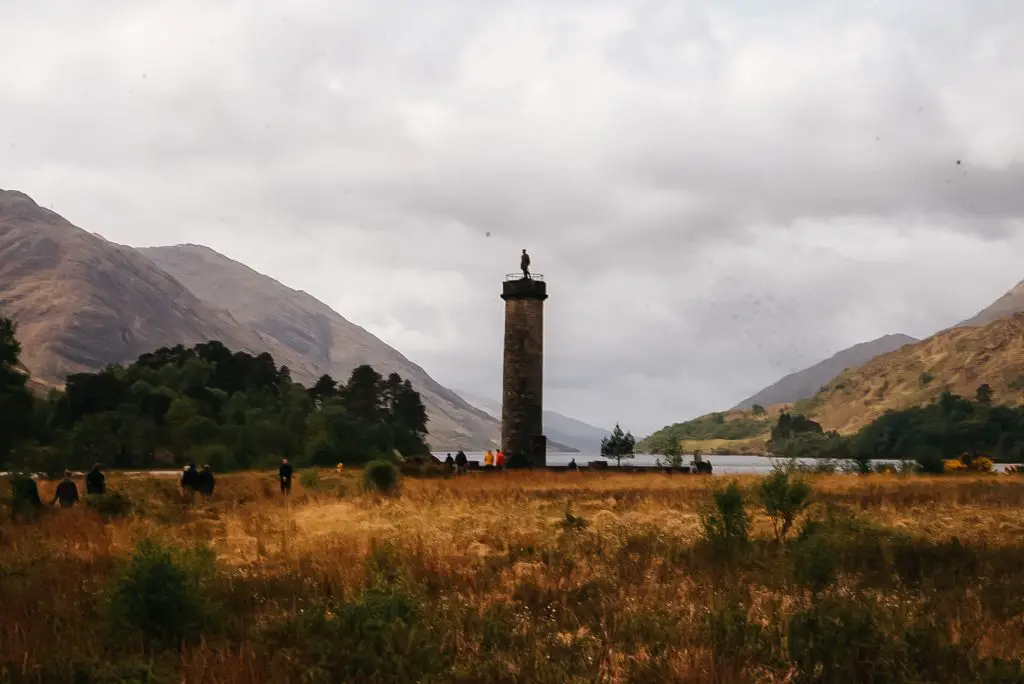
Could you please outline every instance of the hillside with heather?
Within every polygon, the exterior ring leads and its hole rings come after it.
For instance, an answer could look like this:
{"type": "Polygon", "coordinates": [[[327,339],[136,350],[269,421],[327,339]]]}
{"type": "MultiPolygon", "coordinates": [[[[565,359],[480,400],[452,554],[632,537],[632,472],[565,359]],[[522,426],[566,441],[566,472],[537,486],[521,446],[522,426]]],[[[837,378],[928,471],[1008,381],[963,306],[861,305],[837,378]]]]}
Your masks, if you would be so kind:
{"type": "Polygon", "coordinates": [[[980,385],[987,383],[999,404],[1014,406],[1024,403],[1024,314],[1020,313],[995,320],[983,326],[959,327],[941,332],[927,339],[878,357],[861,367],[844,371],[812,399],[796,406],[810,415],[825,429],[847,434],[853,433],[891,409],[898,410],[932,403],[945,391],[964,396],[973,396],[980,385]]]}

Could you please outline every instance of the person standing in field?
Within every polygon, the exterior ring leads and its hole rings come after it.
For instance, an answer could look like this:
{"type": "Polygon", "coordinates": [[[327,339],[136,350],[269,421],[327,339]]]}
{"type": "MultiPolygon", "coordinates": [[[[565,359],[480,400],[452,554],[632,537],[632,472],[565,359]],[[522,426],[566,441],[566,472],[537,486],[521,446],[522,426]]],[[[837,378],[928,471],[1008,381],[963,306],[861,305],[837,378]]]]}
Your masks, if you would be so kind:
{"type": "Polygon", "coordinates": [[[86,487],[88,495],[103,495],[105,492],[105,483],[106,479],[100,468],[100,464],[96,462],[86,477],[86,487]]]}
{"type": "Polygon", "coordinates": [[[460,474],[465,472],[468,464],[468,460],[466,455],[463,450],[459,449],[457,453],[455,458],[456,474],[460,474]]]}
{"type": "Polygon", "coordinates": [[[484,461],[484,467],[494,466],[494,453],[489,449],[485,452],[484,461]]]}
{"type": "Polygon", "coordinates": [[[79,499],[79,494],[77,486],[72,479],[72,474],[70,470],[66,470],[64,479],[57,486],[54,498],[50,505],[54,505],[59,501],[62,508],[71,508],[79,499]]]}
{"type": "Polygon", "coordinates": [[[11,477],[10,484],[12,497],[11,506],[12,521],[16,521],[20,514],[24,519],[33,517],[43,508],[43,503],[40,497],[37,483],[30,475],[16,474],[11,477]]]}
{"type": "Polygon", "coordinates": [[[505,463],[505,456],[503,451],[499,448],[496,453],[495,462],[496,467],[500,469],[504,467],[505,463]]]}
{"type": "Polygon", "coordinates": [[[279,475],[281,490],[281,494],[290,494],[292,484],[293,468],[286,457],[284,458],[279,469],[279,475]]]}
{"type": "Polygon", "coordinates": [[[203,470],[198,474],[197,483],[198,491],[206,498],[212,497],[215,487],[215,478],[212,472],[210,465],[204,465],[203,470]]]}
{"type": "Polygon", "coordinates": [[[184,469],[180,482],[181,489],[183,498],[187,499],[189,503],[194,502],[196,492],[199,487],[199,476],[194,463],[189,463],[184,469]]]}

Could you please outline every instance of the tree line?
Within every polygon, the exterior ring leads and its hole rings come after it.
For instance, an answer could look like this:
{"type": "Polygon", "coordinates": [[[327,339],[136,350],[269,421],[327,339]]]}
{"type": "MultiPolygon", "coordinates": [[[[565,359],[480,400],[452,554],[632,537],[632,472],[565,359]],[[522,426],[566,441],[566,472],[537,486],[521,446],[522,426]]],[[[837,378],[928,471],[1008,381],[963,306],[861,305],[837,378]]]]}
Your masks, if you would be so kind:
{"type": "Polygon", "coordinates": [[[230,350],[218,341],[162,348],[143,355],[127,366],[112,365],[97,372],[69,374],[63,390],[51,390],[46,397],[35,397],[28,387],[28,374],[19,367],[20,346],[13,321],[0,317],[0,465],[54,472],[66,467],[85,468],[96,462],[115,468],[149,468],[193,462],[210,465],[218,471],[269,466],[285,456],[300,465],[358,465],[397,452],[407,457],[428,454],[426,409],[410,382],[396,373],[384,377],[367,364],[355,368],[344,384],[325,374],[309,389],[293,381],[287,366],[278,367],[269,352],[256,355],[230,350]]]}
{"type": "Polygon", "coordinates": [[[986,457],[993,461],[1020,462],[1024,457],[1024,408],[995,404],[991,386],[980,385],[972,399],[945,391],[930,405],[888,411],[850,437],[824,431],[818,423],[801,415],[782,413],[772,432],[768,447],[773,455],[782,457],[848,459],[865,465],[876,459],[913,460],[926,472],[942,472],[944,459],[958,459],[967,463],[978,457],[986,457]]]}

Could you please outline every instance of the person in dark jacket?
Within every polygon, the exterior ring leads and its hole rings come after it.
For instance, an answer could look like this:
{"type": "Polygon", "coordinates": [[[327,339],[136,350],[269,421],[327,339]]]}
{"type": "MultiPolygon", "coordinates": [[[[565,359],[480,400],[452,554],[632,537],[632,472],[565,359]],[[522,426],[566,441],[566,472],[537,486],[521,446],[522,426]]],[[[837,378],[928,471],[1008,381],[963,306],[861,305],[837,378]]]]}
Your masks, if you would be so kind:
{"type": "Polygon", "coordinates": [[[43,503],[39,495],[38,485],[32,477],[22,474],[14,474],[10,480],[12,499],[11,506],[12,520],[17,520],[19,515],[25,518],[32,518],[42,509],[43,503]]]}
{"type": "Polygon", "coordinates": [[[215,478],[212,472],[210,465],[204,465],[203,469],[198,475],[198,491],[205,497],[211,497],[215,487],[215,478]]]}
{"type": "Polygon", "coordinates": [[[194,501],[195,495],[199,486],[199,474],[194,463],[190,463],[185,468],[180,481],[180,484],[183,496],[190,502],[194,501]]]}
{"type": "Polygon", "coordinates": [[[96,463],[86,477],[86,486],[88,495],[103,495],[105,492],[105,483],[106,479],[100,468],[100,464],[96,463]]]}
{"type": "Polygon", "coordinates": [[[465,473],[468,465],[468,460],[466,455],[463,450],[460,449],[456,454],[455,459],[456,473],[465,473]]]}
{"type": "Polygon", "coordinates": [[[71,508],[79,499],[79,494],[77,486],[72,479],[72,474],[70,470],[66,470],[64,479],[57,486],[54,498],[50,505],[54,505],[59,501],[63,508],[71,508]]]}
{"type": "Polygon", "coordinates": [[[279,469],[279,475],[281,490],[282,494],[290,494],[292,484],[293,468],[286,457],[282,460],[282,464],[279,469]]]}
{"type": "Polygon", "coordinates": [[[530,273],[529,269],[530,265],[530,258],[525,248],[522,250],[521,263],[521,269],[523,273],[523,279],[530,279],[530,273]]]}

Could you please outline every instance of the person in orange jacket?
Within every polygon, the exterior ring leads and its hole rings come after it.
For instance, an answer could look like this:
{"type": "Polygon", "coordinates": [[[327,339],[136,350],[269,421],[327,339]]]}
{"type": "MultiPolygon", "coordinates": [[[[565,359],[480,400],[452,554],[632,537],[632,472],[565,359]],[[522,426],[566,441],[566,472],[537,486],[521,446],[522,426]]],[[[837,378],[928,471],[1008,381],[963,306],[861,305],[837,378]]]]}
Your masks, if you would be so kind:
{"type": "Polygon", "coordinates": [[[484,459],[484,466],[493,466],[495,457],[493,451],[489,449],[485,452],[484,459]]]}

